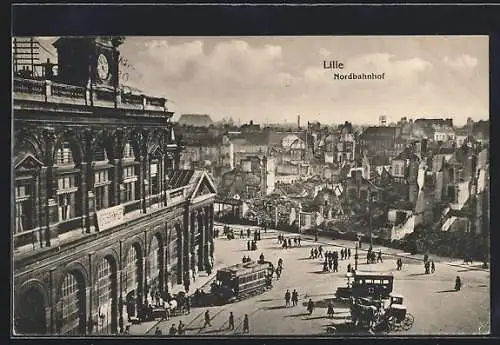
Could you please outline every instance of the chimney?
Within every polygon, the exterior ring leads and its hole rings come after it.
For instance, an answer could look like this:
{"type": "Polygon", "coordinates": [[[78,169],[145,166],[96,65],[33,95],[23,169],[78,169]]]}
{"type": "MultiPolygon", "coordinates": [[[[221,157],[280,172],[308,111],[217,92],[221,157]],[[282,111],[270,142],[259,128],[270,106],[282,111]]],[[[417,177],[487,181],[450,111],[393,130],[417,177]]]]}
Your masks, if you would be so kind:
{"type": "Polygon", "coordinates": [[[298,116],[297,122],[298,126],[299,131],[301,127],[300,124],[300,115],[298,115],[298,116]]]}

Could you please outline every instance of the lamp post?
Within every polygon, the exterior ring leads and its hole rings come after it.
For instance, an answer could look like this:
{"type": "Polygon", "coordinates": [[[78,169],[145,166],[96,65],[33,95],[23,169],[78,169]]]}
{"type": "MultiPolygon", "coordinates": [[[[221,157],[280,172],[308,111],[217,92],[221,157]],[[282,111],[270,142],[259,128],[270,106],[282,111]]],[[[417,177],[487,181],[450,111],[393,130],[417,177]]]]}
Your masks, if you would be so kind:
{"type": "Polygon", "coordinates": [[[370,252],[373,248],[372,231],[372,197],[371,188],[369,191],[369,232],[370,246],[369,248],[370,252]]]}
{"type": "Polygon", "coordinates": [[[358,265],[358,260],[359,256],[358,255],[359,239],[358,239],[355,244],[355,257],[354,255],[355,263],[355,271],[357,271],[358,265]]]}

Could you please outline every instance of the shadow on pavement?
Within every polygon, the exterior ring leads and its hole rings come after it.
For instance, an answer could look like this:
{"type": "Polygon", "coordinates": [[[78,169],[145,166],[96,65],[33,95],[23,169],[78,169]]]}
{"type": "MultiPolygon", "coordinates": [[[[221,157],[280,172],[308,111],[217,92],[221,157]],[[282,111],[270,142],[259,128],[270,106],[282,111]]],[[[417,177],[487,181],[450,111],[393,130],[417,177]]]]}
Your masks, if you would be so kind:
{"type": "Polygon", "coordinates": [[[414,274],[410,274],[406,275],[409,277],[414,276],[420,276],[429,275],[425,273],[412,273],[414,274]]]}
{"type": "Polygon", "coordinates": [[[297,317],[306,316],[310,314],[308,313],[299,313],[297,314],[288,315],[284,316],[287,318],[292,317],[297,317]]]}
{"type": "Polygon", "coordinates": [[[310,320],[323,319],[327,317],[325,316],[317,316],[315,317],[311,317],[305,318],[302,320],[310,320]]]}
{"type": "Polygon", "coordinates": [[[258,302],[269,302],[277,300],[281,300],[279,299],[262,299],[257,301],[258,302]]]}
{"type": "Polygon", "coordinates": [[[445,293],[452,292],[456,292],[456,290],[452,289],[448,289],[450,290],[443,290],[435,292],[437,293],[445,293]]]}
{"type": "Polygon", "coordinates": [[[334,324],[324,325],[323,328],[327,329],[331,327],[335,328],[335,332],[332,336],[339,335],[362,335],[366,336],[371,334],[366,330],[361,330],[353,325],[352,323],[343,323],[341,324],[334,324]]]}
{"type": "Polygon", "coordinates": [[[287,307],[283,305],[279,305],[281,306],[275,306],[262,308],[265,310],[271,310],[284,309],[287,307]]]}
{"type": "MultiPolygon", "coordinates": [[[[330,298],[314,301],[314,307],[317,308],[327,308],[329,303],[333,303],[332,304],[334,308],[339,306],[339,302],[337,301],[332,297],[333,298],[330,298]]],[[[308,301],[305,301],[301,304],[306,307],[307,307],[308,301]]]]}

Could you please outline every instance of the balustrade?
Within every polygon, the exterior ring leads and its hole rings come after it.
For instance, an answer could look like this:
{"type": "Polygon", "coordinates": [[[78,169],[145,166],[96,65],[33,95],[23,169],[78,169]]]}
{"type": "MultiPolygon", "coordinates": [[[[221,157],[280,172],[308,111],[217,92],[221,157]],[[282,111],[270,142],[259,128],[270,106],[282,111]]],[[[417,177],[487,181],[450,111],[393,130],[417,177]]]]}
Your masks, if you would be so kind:
{"type": "MultiPolygon", "coordinates": [[[[142,95],[128,93],[124,93],[120,91],[116,92],[114,90],[98,89],[89,89],[85,87],[64,84],[52,82],[48,80],[44,81],[22,78],[14,78],[13,84],[14,94],[14,98],[40,100],[44,98],[46,102],[73,103],[77,100],[83,102],[87,102],[87,93],[90,92],[90,98],[98,102],[100,106],[123,108],[127,108],[131,107],[135,109],[161,111],[167,111],[166,102],[166,98],[149,97],[142,95]],[[57,96],[57,100],[52,98],[57,96]]],[[[88,104],[92,104],[89,99],[88,104]]]]}

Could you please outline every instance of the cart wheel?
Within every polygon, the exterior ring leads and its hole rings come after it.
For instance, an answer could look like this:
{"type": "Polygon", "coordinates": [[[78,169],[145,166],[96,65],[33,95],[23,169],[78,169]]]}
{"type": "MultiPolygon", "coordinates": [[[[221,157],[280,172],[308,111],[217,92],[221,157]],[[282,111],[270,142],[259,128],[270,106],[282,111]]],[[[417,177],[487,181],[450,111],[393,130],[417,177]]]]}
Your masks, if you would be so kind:
{"type": "Polygon", "coordinates": [[[402,326],[403,330],[409,330],[412,326],[414,322],[414,318],[412,314],[407,313],[404,320],[403,319],[402,326]]]}
{"type": "Polygon", "coordinates": [[[388,323],[387,323],[389,331],[395,331],[399,328],[396,322],[396,318],[392,316],[388,319],[388,323]]]}

